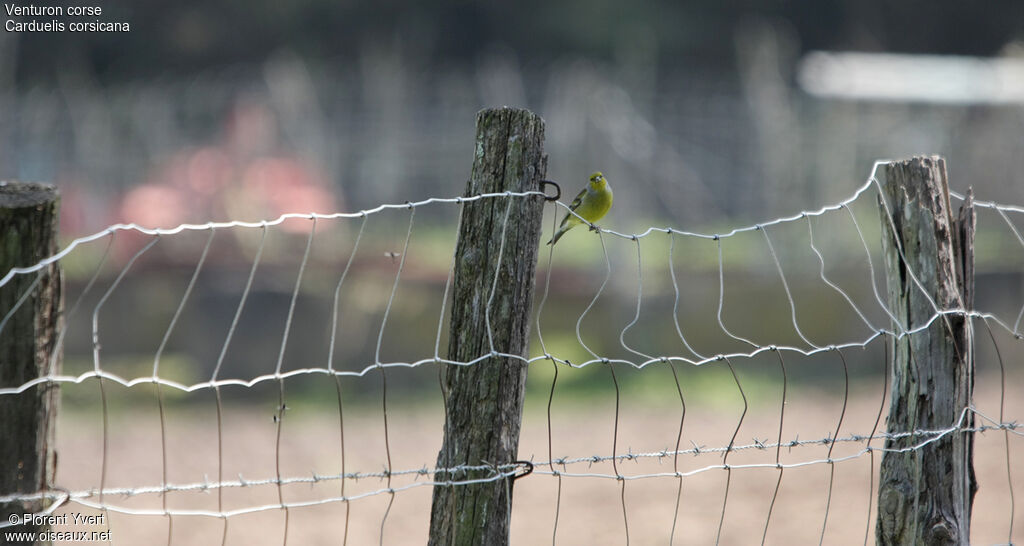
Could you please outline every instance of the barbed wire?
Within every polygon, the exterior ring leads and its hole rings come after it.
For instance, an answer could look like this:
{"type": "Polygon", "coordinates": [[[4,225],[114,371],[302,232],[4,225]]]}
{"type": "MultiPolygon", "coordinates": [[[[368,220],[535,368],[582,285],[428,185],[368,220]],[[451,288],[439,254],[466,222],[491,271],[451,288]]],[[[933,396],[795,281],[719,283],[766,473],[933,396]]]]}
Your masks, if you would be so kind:
{"type": "MultiPolygon", "coordinates": [[[[89,507],[136,515],[165,515],[231,517],[262,511],[357,500],[423,486],[456,486],[497,481],[517,477],[526,462],[488,465],[460,465],[444,468],[422,468],[373,472],[354,472],[338,474],[319,474],[314,471],[304,476],[261,478],[245,478],[240,472],[236,480],[199,482],[178,484],[168,483],[153,486],[121,487],[73,491],[55,490],[25,494],[0,495],[0,503],[31,501],[46,499],[56,501],[45,513],[53,513],[65,502],[77,502],[89,507]],[[486,472],[485,477],[444,480],[427,480],[404,486],[382,488],[346,497],[332,497],[313,502],[282,503],[225,511],[208,511],[168,509],[158,511],[134,509],[110,504],[87,503],[87,499],[104,496],[126,498],[182,492],[207,492],[215,490],[266,486],[315,485],[336,481],[383,480],[400,476],[420,477],[446,475],[456,476],[486,472]]],[[[944,437],[957,433],[980,433],[1003,430],[1024,437],[1024,424],[1010,422],[976,426],[964,426],[966,410],[955,425],[944,429],[918,430],[894,433],[880,432],[873,435],[851,435],[840,438],[825,437],[812,440],[793,439],[785,442],[766,442],[755,439],[749,444],[711,447],[696,445],[689,449],[572,457],[562,457],[541,461],[530,461],[532,474],[584,478],[601,478],[617,480],[636,480],[671,477],[688,477],[715,470],[734,469],[793,468],[817,464],[843,462],[856,459],[872,451],[887,452],[902,452],[915,451],[944,437]],[[837,458],[813,459],[792,463],[713,464],[687,471],[629,474],[608,474],[559,470],[542,470],[544,466],[566,467],[582,464],[589,465],[617,461],[622,462],[649,459],[662,460],[679,455],[699,456],[753,450],[763,451],[773,449],[830,446],[837,443],[867,443],[873,440],[892,440],[925,437],[916,444],[899,448],[871,447],[837,458]]],[[[989,419],[973,408],[970,413],[989,419]]],[[[12,526],[10,522],[0,522],[0,528],[12,526]]]]}

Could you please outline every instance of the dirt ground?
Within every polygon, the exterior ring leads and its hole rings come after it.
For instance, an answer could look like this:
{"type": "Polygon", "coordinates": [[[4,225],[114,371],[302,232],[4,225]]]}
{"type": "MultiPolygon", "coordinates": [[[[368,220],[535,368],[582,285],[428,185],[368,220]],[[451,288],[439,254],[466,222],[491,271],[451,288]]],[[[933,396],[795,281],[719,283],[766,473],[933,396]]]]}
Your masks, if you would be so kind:
{"type": "MultiPolygon", "coordinates": [[[[765,464],[759,468],[709,469],[684,478],[676,512],[680,481],[672,476],[619,481],[600,477],[553,477],[545,466],[515,484],[511,542],[518,544],[626,544],[643,544],[669,544],[675,522],[674,544],[713,544],[721,521],[721,544],[757,544],[762,539],[776,483],[780,483],[767,529],[767,544],[817,544],[824,528],[824,544],[861,544],[874,542],[874,508],[880,452],[836,463],[829,499],[832,466],[822,461],[785,469],[779,482],[775,449],[733,451],[729,465],[765,464]]],[[[107,494],[103,502],[122,509],[189,511],[231,511],[263,506],[267,509],[222,519],[203,515],[134,515],[111,511],[106,522],[114,544],[165,544],[189,544],[220,544],[226,532],[226,544],[341,544],[348,520],[348,544],[425,544],[432,491],[422,475],[394,476],[391,487],[412,486],[395,494],[372,494],[349,502],[315,502],[340,496],[341,484],[337,479],[279,487],[268,484],[214,490],[132,495],[107,494]],[[280,498],[289,503],[313,501],[312,506],[279,509],[280,498]]],[[[303,477],[334,475],[342,471],[338,409],[298,405],[286,414],[279,441],[272,409],[228,408],[223,416],[223,479],[251,482],[276,476],[303,477]]],[[[976,435],[975,465],[980,488],[974,504],[972,544],[1007,543],[1012,517],[1015,540],[1024,536],[1024,500],[1012,510],[1007,461],[1011,462],[1013,493],[1024,499],[1024,437],[1009,434],[1009,460],[1003,431],[976,435]]],[[[105,488],[159,486],[163,481],[160,420],[155,404],[110,412],[105,488]]],[[[166,412],[167,481],[173,483],[216,482],[218,433],[214,404],[204,402],[202,410],[166,412]]],[[[552,412],[552,454],[569,458],[611,454],[614,423],[614,397],[586,403],[556,400],[552,412]]],[[[65,414],[59,429],[59,483],[73,491],[99,487],[104,457],[101,413],[65,414]]],[[[439,403],[388,410],[391,467],[396,470],[432,467],[440,444],[442,411],[439,403]]],[[[617,452],[638,454],[674,448],[681,407],[623,399],[618,424],[617,452]]],[[[823,439],[834,433],[842,400],[795,388],[788,395],[782,435],[783,441],[823,439]]],[[[367,408],[345,412],[346,472],[382,472],[387,462],[381,411],[367,408]]],[[[726,446],[743,408],[732,404],[689,404],[684,425],[682,448],[726,446]]],[[[721,465],[721,452],[619,461],[617,470],[626,477],[678,470],[688,472],[721,465]]],[[[737,445],[778,440],[779,402],[763,401],[750,407],[737,436],[737,445]]],[[[545,401],[529,400],[526,410],[519,457],[541,461],[549,459],[545,401]]],[[[878,392],[853,393],[838,437],[869,433],[880,405],[878,392]]],[[[827,444],[781,448],[778,459],[786,465],[825,460],[827,444]]],[[[998,417],[999,388],[980,382],[975,396],[980,410],[998,417]]],[[[346,495],[354,496],[387,488],[381,478],[345,481],[346,495]]],[[[571,474],[614,474],[610,464],[581,462],[560,469],[571,474]]],[[[1008,389],[1007,420],[1024,415],[1024,403],[1017,389],[1008,389]]],[[[836,443],[833,459],[858,454],[864,443],[836,443]]],[[[99,514],[82,504],[70,503],[61,512],[99,514]]],[[[104,530],[106,526],[68,526],[60,530],[104,530]]]]}

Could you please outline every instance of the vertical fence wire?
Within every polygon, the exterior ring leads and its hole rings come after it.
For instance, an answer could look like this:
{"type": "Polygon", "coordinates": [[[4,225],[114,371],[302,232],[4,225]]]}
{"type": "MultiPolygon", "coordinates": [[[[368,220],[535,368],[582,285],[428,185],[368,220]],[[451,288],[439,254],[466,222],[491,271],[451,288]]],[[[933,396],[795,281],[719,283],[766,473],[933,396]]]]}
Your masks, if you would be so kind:
{"type": "Polygon", "coordinates": [[[778,358],[783,380],[779,418],[779,426],[776,444],[775,465],[778,470],[778,476],[766,518],[761,541],[762,546],[765,543],[770,523],[773,510],[776,502],[783,478],[784,468],[781,462],[781,452],[786,400],[788,379],[784,360],[781,353],[778,349],[773,347],[773,351],[778,358]]]}
{"type": "MultiPolygon", "coordinates": [[[[1013,544],[1013,533],[1015,510],[1015,500],[1012,476],[1009,430],[1004,428],[1003,432],[1008,494],[1009,521],[1007,535],[1007,544],[1013,544]]],[[[982,321],[985,326],[999,365],[1000,390],[999,405],[999,424],[1005,423],[1006,383],[1006,371],[1001,351],[987,319],[982,321]]]]}
{"type": "Polygon", "coordinates": [[[890,343],[894,344],[891,352],[895,355],[895,346],[896,340],[895,336],[883,337],[884,357],[883,355],[882,392],[880,398],[878,411],[872,428],[865,445],[865,449],[869,456],[869,477],[868,500],[864,539],[864,545],[867,546],[869,540],[872,521],[870,516],[873,505],[875,489],[874,479],[875,475],[874,467],[875,467],[874,450],[871,446],[871,442],[875,437],[885,410],[887,399],[890,377],[890,343]]]}
{"type": "MultiPolygon", "coordinates": [[[[159,345],[154,356],[153,369],[154,386],[158,409],[160,428],[162,486],[166,488],[169,482],[168,477],[167,435],[164,397],[161,385],[155,379],[159,377],[159,371],[160,359],[173,331],[190,296],[205,262],[216,231],[215,229],[211,229],[200,257],[178,305],[159,345]]],[[[167,544],[171,545],[173,534],[173,518],[167,507],[168,494],[164,494],[161,499],[162,507],[168,522],[167,544]]]]}
{"type": "Polygon", "coordinates": [[[731,373],[738,391],[743,401],[743,410],[741,414],[731,438],[723,454],[722,466],[726,472],[726,481],[723,494],[722,507],[715,541],[716,545],[720,543],[724,522],[725,520],[732,474],[732,469],[728,463],[728,458],[735,444],[735,441],[744,420],[749,407],[748,401],[734,367],[732,363],[728,357],[722,356],[721,360],[725,362],[731,373]]]}
{"type": "MultiPolygon", "coordinates": [[[[677,476],[678,481],[676,499],[670,535],[670,546],[674,543],[676,529],[682,500],[683,484],[683,477],[679,470],[679,458],[683,431],[686,413],[686,405],[674,361],[669,359],[668,366],[671,371],[676,389],[680,399],[681,411],[679,427],[675,445],[675,451],[673,455],[673,471],[677,476]]],[[[691,347],[683,334],[679,321],[679,302],[680,298],[679,285],[676,276],[674,262],[675,238],[672,228],[667,228],[667,235],[669,240],[668,257],[668,265],[674,293],[672,313],[675,330],[683,345],[695,356],[700,359],[704,358],[691,347]]]]}
{"type": "Polygon", "coordinates": [[[384,332],[406,261],[410,242],[413,232],[416,208],[409,203],[409,218],[408,227],[402,253],[388,300],[383,316],[378,334],[375,352],[375,365],[380,371],[382,393],[381,398],[386,464],[385,472],[389,501],[380,525],[379,543],[383,546],[385,527],[395,499],[395,492],[392,486],[393,467],[392,462],[388,421],[387,390],[387,372],[381,361],[380,355],[384,332]]]}
{"type": "MultiPolygon", "coordinates": [[[[552,408],[558,377],[558,362],[551,357],[543,336],[543,331],[541,327],[541,317],[549,295],[553,262],[554,245],[549,243],[548,248],[547,267],[545,273],[544,287],[542,296],[538,304],[535,320],[535,326],[542,353],[552,363],[553,375],[546,410],[547,451],[550,471],[557,479],[557,486],[551,538],[552,546],[556,545],[559,518],[561,509],[562,483],[562,475],[554,468],[555,460],[553,453],[552,426],[552,408]]],[[[552,234],[557,230],[557,215],[552,213],[552,234]]],[[[557,205],[553,203],[552,208],[555,213],[558,209],[557,205]]]]}
{"type": "Polygon", "coordinates": [[[679,379],[674,362],[667,360],[667,364],[672,374],[674,384],[679,397],[681,408],[679,426],[673,456],[673,471],[676,475],[678,480],[676,498],[670,534],[670,545],[674,543],[675,532],[677,526],[682,497],[683,487],[683,477],[679,470],[679,458],[686,413],[686,404],[679,379]]]}
{"type": "MultiPolygon", "coordinates": [[[[455,242],[446,277],[441,303],[434,349],[434,360],[437,364],[437,376],[441,397],[444,419],[444,431],[452,430],[453,426],[449,404],[449,392],[446,385],[446,378],[447,364],[441,363],[440,346],[446,310],[456,266],[456,258],[461,238],[462,228],[462,222],[465,206],[459,197],[458,206],[458,216],[455,226],[455,242]]],[[[443,445],[442,449],[448,448],[441,459],[450,465],[454,458],[451,452],[450,446],[443,445]]],[[[450,479],[455,477],[450,475],[450,479]]]]}
{"type": "MultiPolygon", "coordinates": [[[[266,242],[267,232],[267,225],[262,225],[260,241],[255,253],[244,287],[223,344],[220,351],[210,380],[214,387],[216,405],[217,427],[217,483],[224,483],[223,403],[221,389],[217,381],[223,363],[252,288],[253,282],[261,261],[266,242]]],[[[229,531],[229,518],[223,518],[223,526],[221,542],[222,546],[226,545],[229,531]]],[[[217,487],[217,502],[218,512],[224,514],[223,495],[223,487],[217,487]]]]}
{"type": "MultiPolygon", "coordinates": [[[[99,332],[99,315],[102,307],[117,288],[124,277],[137,260],[160,240],[160,235],[151,237],[150,241],[133,255],[105,292],[94,308],[92,315],[92,342],[94,371],[99,374],[102,369],[100,363],[101,346],[99,332]]],[[[110,434],[108,398],[106,393],[104,377],[100,374],[98,383],[101,397],[102,431],[102,452],[99,501],[109,531],[110,527],[110,513],[106,506],[104,493],[107,479],[109,458],[109,438],[110,434]]]]}
{"type": "Polygon", "coordinates": [[[275,471],[277,482],[278,499],[284,514],[284,526],[282,544],[287,546],[290,520],[290,509],[284,499],[281,468],[281,444],[284,420],[288,409],[285,400],[285,382],[281,374],[287,345],[293,321],[295,308],[316,232],[317,224],[317,218],[313,217],[311,226],[291,297],[284,327],[280,349],[274,373],[278,388],[278,404],[275,416],[276,433],[275,448],[275,471]]]}
{"type": "Polygon", "coordinates": [[[837,354],[842,365],[844,382],[844,390],[842,407],[838,421],[830,442],[826,458],[829,466],[829,481],[826,498],[825,511],[823,519],[821,535],[819,541],[819,546],[823,545],[828,523],[828,519],[831,506],[832,496],[835,479],[835,463],[832,459],[832,454],[835,447],[836,441],[839,437],[841,428],[845,417],[849,398],[849,371],[846,359],[841,349],[833,346],[832,348],[837,354]]]}
{"type": "Polygon", "coordinates": [[[340,462],[341,474],[339,496],[344,499],[344,525],[342,539],[342,546],[347,545],[350,526],[351,504],[345,495],[347,481],[346,472],[345,427],[343,396],[341,378],[335,371],[334,367],[335,351],[338,327],[339,296],[344,282],[348,275],[358,250],[367,222],[368,216],[364,214],[349,257],[334,290],[331,317],[331,327],[327,363],[327,369],[331,372],[334,382],[338,407],[339,427],[340,462]]]}

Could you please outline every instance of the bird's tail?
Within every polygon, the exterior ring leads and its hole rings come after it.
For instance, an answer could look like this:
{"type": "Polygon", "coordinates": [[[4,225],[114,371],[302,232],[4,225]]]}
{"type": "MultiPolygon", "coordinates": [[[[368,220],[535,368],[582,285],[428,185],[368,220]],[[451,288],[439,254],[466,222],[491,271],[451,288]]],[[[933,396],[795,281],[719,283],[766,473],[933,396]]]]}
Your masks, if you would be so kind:
{"type": "Polygon", "coordinates": [[[555,232],[554,236],[548,241],[547,245],[554,245],[562,236],[568,229],[564,226],[559,228],[559,230],[555,232]]]}

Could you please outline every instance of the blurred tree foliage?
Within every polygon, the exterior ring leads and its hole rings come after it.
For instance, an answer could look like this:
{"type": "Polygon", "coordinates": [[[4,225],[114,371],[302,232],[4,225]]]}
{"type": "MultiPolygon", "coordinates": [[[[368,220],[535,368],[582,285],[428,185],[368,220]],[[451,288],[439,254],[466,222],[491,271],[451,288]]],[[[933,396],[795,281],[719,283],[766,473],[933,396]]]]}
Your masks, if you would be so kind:
{"type": "Polygon", "coordinates": [[[500,44],[514,49],[525,63],[541,63],[557,55],[613,59],[628,50],[628,42],[644,39],[653,44],[658,69],[721,68],[730,71],[735,60],[735,34],[748,19],[770,19],[790,26],[799,40],[800,49],[924,52],[943,54],[992,55],[1009,41],[1024,37],[1024,2],[1003,0],[980,4],[955,0],[890,2],[883,0],[720,1],[706,0],[679,2],[648,0],[627,3],[608,0],[489,2],[461,0],[383,1],[333,0],[225,0],[218,2],[187,0],[175,1],[103,1],[103,21],[129,21],[131,33],[26,33],[17,35],[15,82],[39,82],[58,77],[57,72],[76,66],[107,83],[170,74],[184,75],[228,64],[258,62],[285,45],[302,56],[347,62],[366,46],[384,42],[398,48],[406,58],[427,67],[443,63],[471,62],[485,45],[500,44]]]}

